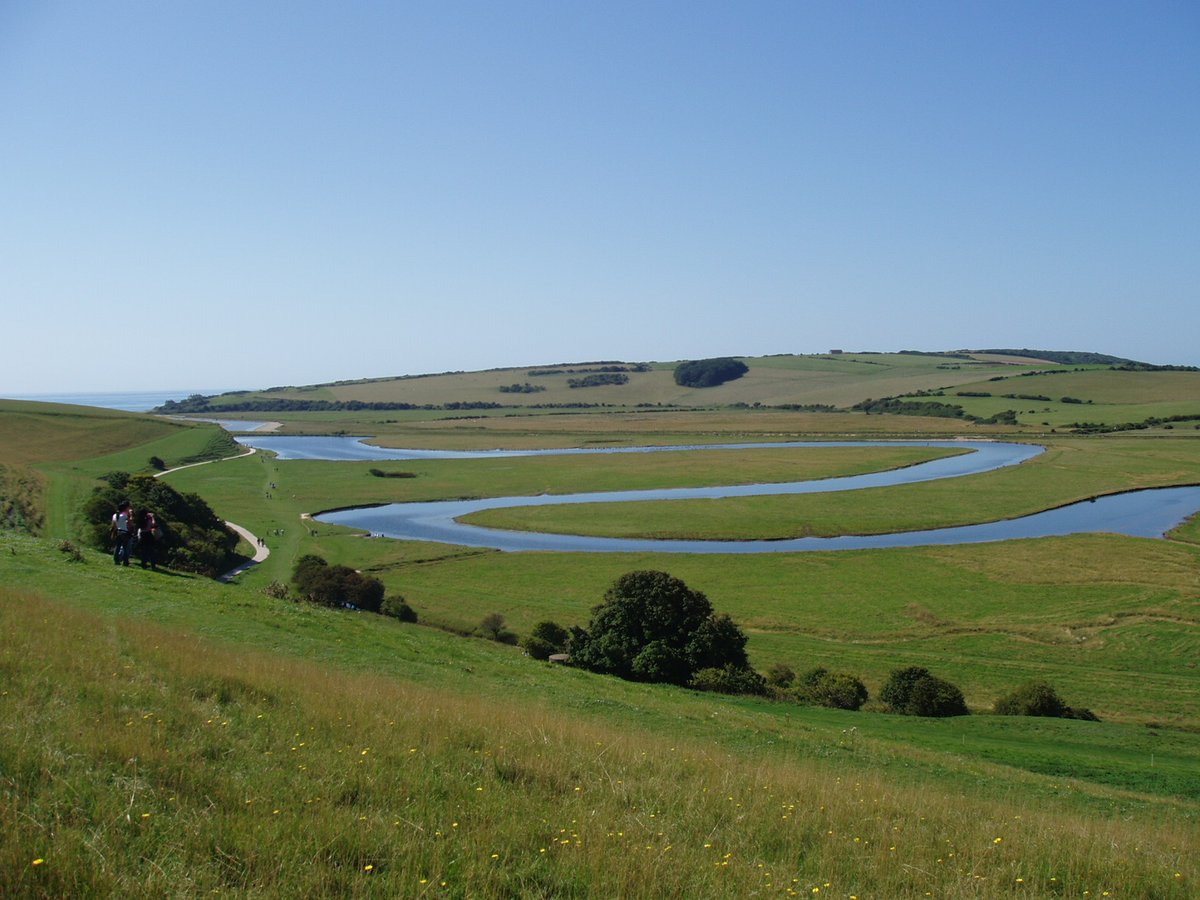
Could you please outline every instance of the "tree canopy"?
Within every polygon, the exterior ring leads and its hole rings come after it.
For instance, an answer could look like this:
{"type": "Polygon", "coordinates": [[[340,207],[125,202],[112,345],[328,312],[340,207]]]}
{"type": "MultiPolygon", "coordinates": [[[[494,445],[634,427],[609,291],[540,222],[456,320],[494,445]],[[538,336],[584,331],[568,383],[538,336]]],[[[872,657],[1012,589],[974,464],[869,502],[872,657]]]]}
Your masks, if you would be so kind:
{"type": "Polygon", "coordinates": [[[83,530],[88,543],[98,548],[107,549],[111,517],[121,499],[129,499],[137,516],[147,510],[153,512],[163,535],[158,545],[159,561],[168,567],[214,577],[233,565],[237,538],[201,497],[192,493],[181,493],[162,480],[149,476],[115,472],[107,475],[82,506],[83,530]]]}
{"type": "Polygon", "coordinates": [[[384,598],[385,588],[382,582],[373,577],[364,575],[349,567],[341,565],[330,565],[321,557],[310,554],[301,557],[296,563],[292,579],[298,590],[308,601],[334,608],[350,607],[371,612],[379,612],[384,598]]]}
{"type": "Polygon", "coordinates": [[[969,714],[962,692],[958,687],[933,675],[923,667],[913,666],[895,670],[891,673],[880,694],[880,699],[891,712],[917,716],[945,717],[969,714]]]}
{"type": "Polygon", "coordinates": [[[745,650],[746,637],[727,615],[715,614],[707,597],[666,573],[658,571],[635,571],[619,577],[605,594],[604,602],[595,608],[587,630],[574,628],[570,644],[571,663],[598,672],[612,674],[631,680],[685,685],[699,669],[731,667],[742,669],[748,666],[745,650]]]}
{"type": "Polygon", "coordinates": [[[748,366],[739,360],[727,357],[688,361],[679,364],[674,371],[674,380],[679,386],[699,388],[716,386],[741,377],[748,371],[748,366]]]}

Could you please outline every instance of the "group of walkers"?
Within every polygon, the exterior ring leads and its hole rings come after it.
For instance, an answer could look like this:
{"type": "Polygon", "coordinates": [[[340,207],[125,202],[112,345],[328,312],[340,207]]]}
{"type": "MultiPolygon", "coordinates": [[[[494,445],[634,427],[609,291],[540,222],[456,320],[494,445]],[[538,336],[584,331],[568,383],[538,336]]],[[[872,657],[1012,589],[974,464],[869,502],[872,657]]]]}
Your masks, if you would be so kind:
{"type": "Polygon", "coordinates": [[[143,568],[157,569],[157,543],[161,533],[161,529],[152,511],[146,509],[136,516],[129,500],[122,500],[112,517],[110,536],[114,543],[113,558],[116,565],[128,566],[131,555],[135,547],[143,568]]]}

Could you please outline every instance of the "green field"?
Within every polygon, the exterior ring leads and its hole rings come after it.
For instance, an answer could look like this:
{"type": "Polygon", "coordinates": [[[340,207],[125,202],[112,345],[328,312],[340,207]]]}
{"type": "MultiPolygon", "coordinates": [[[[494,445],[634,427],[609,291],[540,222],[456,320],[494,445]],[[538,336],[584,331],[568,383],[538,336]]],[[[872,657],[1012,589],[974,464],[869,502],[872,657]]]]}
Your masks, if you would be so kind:
{"type": "MultiPolygon", "coordinates": [[[[1024,425],[1068,429],[1078,423],[1095,423],[1108,426],[1141,422],[1151,418],[1166,419],[1175,416],[1200,416],[1200,372],[1180,371],[1127,371],[1081,368],[1073,371],[1007,377],[999,381],[990,379],[957,386],[938,399],[959,404],[970,414],[986,417],[1008,409],[1016,411],[1018,422],[1024,425]],[[958,393],[991,393],[991,397],[963,397],[958,393]]],[[[1200,419],[1172,423],[1158,431],[1198,430],[1200,419]]]]}
{"type": "MultiPolygon", "coordinates": [[[[284,462],[264,453],[176,471],[165,478],[266,539],[273,555],[229,586],[179,574],[118,570],[98,551],[62,552],[60,540],[77,540],[73,510],[99,474],[236,453],[220,429],[147,417],[4,401],[0,408],[3,499],[41,511],[32,531],[0,534],[0,896],[239,893],[255,895],[506,896],[1196,896],[1200,884],[1200,518],[1161,541],[1094,535],[957,547],[756,556],[506,553],[373,539],[300,518],[320,509],[361,503],[821,478],[908,465],[942,451],[889,446],[375,463],[284,462]],[[875,697],[892,668],[920,664],[961,687],[975,716],[941,721],[886,715],[874,699],[859,714],[626,682],[532,661],[515,648],[461,635],[495,611],[519,634],[544,618],[582,626],[615,577],[644,568],[669,570],[744,627],[753,666],[825,667],[858,675],[875,697]],[[311,551],[376,576],[419,611],[419,626],[269,598],[262,590],[311,551]],[[1033,677],[1050,681],[1069,704],[1094,710],[1101,723],[987,715],[996,698],[1033,677]],[[370,468],[411,473],[413,478],[375,478],[370,468]]],[[[813,386],[836,366],[856,373],[827,396],[939,377],[973,389],[1078,396],[1084,409],[1191,410],[1190,373],[1082,370],[988,382],[1013,361],[847,354],[753,360],[754,399],[710,400],[694,411],[612,409],[470,415],[433,410],[271,414],[293,431],[367,433],[390,445],[462,448],[702,444],[828,436],[991,435],[1038,441],[1049,450],[1020,467],[939,483],[829,495],[490,511],[489,523],[585,533],[769,537],[896,530],[1008,517],[1095,495],[1145,486],[1200,483],[1200,436],[1174,431],[1086,437],[927,418],[722,407],[722,403],[769,402],[774,378],[813,386]]],[[[453,378],[519,380],[509,372],[324,387],[304,395],[453,378]]]]}
{"type": "MultiPolygon", "coordinates": [[[[714,388],[699,389],[679,387],[672,378],[675,363],[650,363],[650,372],[629,371],[627,384],[573,389],[567,382],[582,371],[599,368],[610,363],[580,363],[349,382],[299,388],[284,388],[222,396],[214,402],[218,405],[258,398],[277,398],[433,404],[491,401],[516,406],[531,404],[609,404],[620,407],[665,405],[689,408],[721,406],[740,403],[773,406],[783,404],[826,404],[844,408],[869,397],[884,397],[978,381],[989,377],[1047,368],[1031,359],[1000,358],[962,359],[933,355],[847,353],[835,355],[765,357],[745,360],[751,369],[744,377],[714,388]],[[499,387],[529,383],[545,389],[532,394],[501,393],[499,387]],[[561,374],[543,375],[529,374],[556,370],[561,374]]],[[[618,364],[632,367],[637,361],[618,364]]]]}
{"type": "Polygon", "coordinates": [[[49,543],[14,535],[3,540],[5,588],[0,591],[1,705],[0,882],[22,896],[136,893],[367,894],[453,896],[709,896],[832,893],[837,896],[1007,896],[1015,892],[1189,897],[1197,886],[1200,742],[1194,732],[1169,728],[980,716],[943,721],[825,710],[622,682],[528,660],[511,648],[383,619],[275,601],[251,589],[113,568],[99,553],[74,563],[49,543]]]}

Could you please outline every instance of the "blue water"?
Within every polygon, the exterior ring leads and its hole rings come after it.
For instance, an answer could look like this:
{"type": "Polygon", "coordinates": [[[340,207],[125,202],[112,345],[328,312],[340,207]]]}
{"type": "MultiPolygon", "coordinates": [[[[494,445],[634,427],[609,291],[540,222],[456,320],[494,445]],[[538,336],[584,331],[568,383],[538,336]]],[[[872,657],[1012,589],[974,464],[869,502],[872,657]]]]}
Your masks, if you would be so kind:
{"type": "Polygon", "coordinates": [[[489,529],[460,523],[458,518],[487,509],[561,504],[696,499],[832,492],[915,483],[976,474],[1024,462],[1044,452],[1039,446],[989,441],[801,442],[510,451],[436,451],[372,447],[353,437],[238,436],[241,443],[278,453],[281,458],[343,461],[444,459],[775,448],[882,446],[915,446],[960,449],[968,452],[899,469],[854,476],[784,483],[493,498],[480,500],[403,503],[335,511],[316,516],[319,521],[362,529],[385,537],[514,551],[699,553],[779,553],[957,544],[1101,532],[1140,537],[1160,537],[1200,509],[1200,486],[1142,490],[1103,497],[1015,519],[950,528],[878,535],[763,541],[693,541],[608,538],[489,529]]]}
{"type": "MultiPolygon", "coordinates": [[[[509,551],[698,553],[742,554],[870,549],[960,544],[1102,532],[1139,537],[1160,537],[1200,509],[1200,486],[1135,491],[1103,497],[1016,519],[950,528],[876,535],[763,541],[696,541],[602,538],[573,535],[506,531],[469,526],[454,519],[489,508],[559,503],[604,502],[586,495],[402,504],[332,512],[316,516],[319,521],[358,528],[390,538],[436,542],[509,551]]],[[[607,496],[607,500],[656,499],[656,492],[619,492],[607,496]]]]}
{"type": "Polygon", "coordinates": [[[125,392],[91,392],[28,394],[13,395],[8,399],[14,399],[88,406],[120,410],[130,412],[147,412],[169,400],[181,401],[194,394],[212,395],[220,392],[213,390],[148,390],[125,392]]]}

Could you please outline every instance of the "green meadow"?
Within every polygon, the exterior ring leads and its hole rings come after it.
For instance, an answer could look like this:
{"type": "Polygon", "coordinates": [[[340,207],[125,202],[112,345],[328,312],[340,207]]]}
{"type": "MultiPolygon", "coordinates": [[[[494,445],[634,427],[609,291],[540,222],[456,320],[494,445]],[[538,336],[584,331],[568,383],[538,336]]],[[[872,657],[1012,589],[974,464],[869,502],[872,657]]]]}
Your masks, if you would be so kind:
{"type": "MultiPolygon", "coordinates": [[[[0,532],[0,897],[239,893],[255,896],[608,897],[834,896],[839,897],[1196,897],[1200,881],[1200,516],[1161,540],[1092,535],[952,547],[751,556],[517,553],[375,539],[302,517],[324,509],[367,503],[824,478],[906,466],[953,450],[897,447],[723,450],[601,456],[331,463],[242,455],[219,427],[100,410],[0,401],[0,493],[18,528],[0,532]],[[751,664],[851,672],[876,696],[891,669],[918,664],[961,687],[973,716],[939,720],[888,715],[874,698],[858,713],[621,681],[526,658],[519,649],[471,636],[483,616],[498,612],[518,635],[545,619],[582,626],[612,580],[634,569],[664,569],[704,593],[746,631],[751,664]],[[77,506],[105,472],[149,470],[151,456],[171,467],[217,459],[163,476],[268,541],[272,556],[228,585],[180,573],[116,569],[104,554],[78,545],[77,506]],[[418,625],[275,598],[264,592],[308,552],[374,575],[418,610],[418,625]],[[1031,678],[1049,681],[1068,704],[1093,710],[1101,722],[992,716],[993,701],[1031,678]]],[[[1009,359],[845,354],[758,359],[725,398],[668,396],[669,365],[630,375],[693,411],[652,408],[553,410],[291,412],[240,416],[282,421],[284,433],[357,433],[392,446],[463,448],[712,444],[842,437],[988,436],[1037,442],[1048,450],[1021,466],[944,482],[824,495],[489,511],[476,517],[495,526],[594,534],[748,538],[879,532],[1006,518],[1133,487],[1200,483],[1200,437],[1188,428],[1084,437],[1034,425],[980,426],[950,419],[753,408],[753,402],[838,402],[945,387],[1079,397],[1081,409],[1200,413],[1193,372],[1122,372],[1009,359]],[[990,379],[1049,367],[1070,372],[990,379]]],[[[495,384],[560,377],[509,371],[360,382],[290,392],[344,398],[420,389],[442,404],[495,384]]]]}
{"type": "Polygon", "coordinates": [[[269,599],[255,589],[113,568],[98,552],[75,562],[49,542],[13,534],[4,538],[5,587],[1,590],[0,883],[19,896],[238,893],[267,896],[889,896],[1127,895],[1188,898],[1197,886],[1200,744],[1194,732],[1157,726],[975,716],[945,721],[843,712],[622,682],[530,660],[510,647],[383,619],[269,599]]]}
{"type": "Polygon", "coordinates": [[[488,401],[520,405],[519,396],[532,404],[592,403],[617,406],[668,405],[687,408],[722,407],[737,403],[770,405],[797,403],[848,406],[868,397],[877,398],[977,381],[988,377],[1044,369],[1047,365],[1030,359],[980,357],[971,361],[935,355],[907,354],[849,354],[801,356],[787,355],[754,359],[745,377],[713,388],[700,389],[680,387],[671,377],[675,364],[645,361],[649,371],[636,371],[626,362],[628,383],[585,388],[570,388],[570,379],[611,364],[603,362],[570,364],[355,381],[237,393],[216,398],[219,406],[260,398],[378,402],[404,402],[418,405],[488,401]],[[502,393],[500,387],[526,383],[541,389],[532,394],[502,393]]]}

